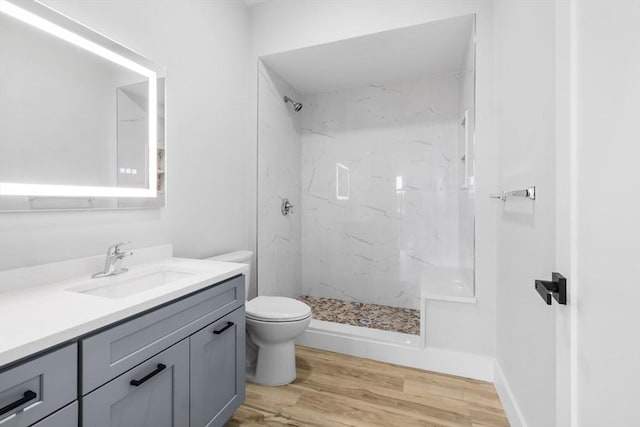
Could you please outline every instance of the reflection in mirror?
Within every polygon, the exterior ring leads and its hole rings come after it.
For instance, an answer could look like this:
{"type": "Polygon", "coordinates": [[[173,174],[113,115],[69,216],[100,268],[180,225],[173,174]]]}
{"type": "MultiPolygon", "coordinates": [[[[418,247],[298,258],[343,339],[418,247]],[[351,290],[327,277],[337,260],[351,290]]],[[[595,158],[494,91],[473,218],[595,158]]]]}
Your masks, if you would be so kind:
{"type": "Polygon", "coordinates": [[[11,2],[0,0],[0,210],[160,207],[164,205],[165,172],[164,87],[163,68],[83,26],[34,1],[11,2]]]}
{"type": "MultiPolygon", "coordinates": [[[[117,90],[117,184],[119,188],[146,188],[149,184],[149,174],[144,172],[149,170],[147,151],[140,151],[141,142],[147,138],[148,106],[148,85],[143,82],[120,87],[117,90]]],[[[118,203],[118,208],[151,207],[157,207],[159,202],[164,203],[165,185],[165,124],[164,116],[165,106],[164,101],[165,79],[161,77],[158,81],[157,94],[158,99],[157,110],[157,126],[156,177],[156,185],[157,195],[155,199],[119,198],[118,203]]]]}

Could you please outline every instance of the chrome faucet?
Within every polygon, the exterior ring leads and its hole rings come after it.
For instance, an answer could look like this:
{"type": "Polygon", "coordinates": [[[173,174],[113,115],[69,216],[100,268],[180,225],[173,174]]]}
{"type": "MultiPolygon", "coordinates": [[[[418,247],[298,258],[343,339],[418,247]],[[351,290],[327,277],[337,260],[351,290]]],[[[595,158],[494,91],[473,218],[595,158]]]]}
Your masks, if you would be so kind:
{"type": "Polygon", "coordinates": [[[111,276],[116,275],[127,272],[129,270],[125,268],[120,268],[119,265],[122,259],[128,256],[133,255],[133,251],[125,252],[120,251],[120,247],[124,245],[130,244],[132,242],[122,242],[112,245],[108,248],[106,256],[105,263],[104,271],[99,272],[92,275],[92,278],[99,278],[111,276]]]}

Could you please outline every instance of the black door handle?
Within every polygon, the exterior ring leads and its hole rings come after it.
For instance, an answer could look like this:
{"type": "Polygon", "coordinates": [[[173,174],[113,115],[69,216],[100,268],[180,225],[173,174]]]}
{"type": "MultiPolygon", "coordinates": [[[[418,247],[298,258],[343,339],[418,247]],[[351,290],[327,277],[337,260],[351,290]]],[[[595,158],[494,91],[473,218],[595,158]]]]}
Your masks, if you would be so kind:
{"type": "Polygon", "coordinates": [[[552,275],[552,281],[535,280],[535,289],[545,301],[547,305],[551,305],[553,297],[559,304],[566,305],[567,303],[566,278],[559,273],[554,272],[552,275]]]}
{"type": "Polygon", "coordinates": [[[3,415],[15,409],[36,398],[37,394],[29,389],[28,391],[24,392],[23,397],[16,401],[7,405],[0,409],[0,415],[3,415]]]}
{"type": "Polygon", "coordinates": [[[213,333],[217,335],[222,333],[233,326],[234,326],[234,322],[229,322],[231,321],[227,322],[226,326],[219,330],[214,330],[213,333]]]}
{"type": "Polygon", "coordinates": [[[130,381],[130,385],[137,386],[135,387],[139,386],[156,375],[163,371],[166,367],[166,365],[162,364],[158,364],[156,369],[139,380],[135,380],[135,379],[130,381]]]}

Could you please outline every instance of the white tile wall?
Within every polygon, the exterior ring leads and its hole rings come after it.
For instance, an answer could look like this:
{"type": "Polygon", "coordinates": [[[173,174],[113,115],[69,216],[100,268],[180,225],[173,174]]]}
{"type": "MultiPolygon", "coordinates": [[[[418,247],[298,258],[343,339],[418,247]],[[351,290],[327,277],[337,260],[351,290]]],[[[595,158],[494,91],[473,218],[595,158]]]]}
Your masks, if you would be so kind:
{"type": "Polygon", "coordinates": [[[356,89],[307,96],[302,114],[302,290],[305,294],[419,309],[421,287],[438,275],[436,269],[458,267],[460,258],[459,219],[460,198],[458,134],[460,115],[460,78],[457,74],[424,78],[419,80],[371,85],[356,89]],[[349,191],[345,191],[347,175],[349,191]]]}
{"type": "Polygon", "coordinates": [[[269,70],[260,61],[259,68],[259,89],[258,100],[260,113],[258,127],[258,271],[259,278],[258,294],[296,297],[300,294],[301,256],[300,245],[301,241],[300,230],[301,219],[300,210],[300,160],[301,156],[300,141],[300,113],[293,111],[290,104],[285,104],[282,98],[286,95],[297,100],[301,99],[300,95],[276,74],[269,70]],[[284,217],[280,209],[283,198],[287,198],[294,207],[294,213],[284,217]]]}

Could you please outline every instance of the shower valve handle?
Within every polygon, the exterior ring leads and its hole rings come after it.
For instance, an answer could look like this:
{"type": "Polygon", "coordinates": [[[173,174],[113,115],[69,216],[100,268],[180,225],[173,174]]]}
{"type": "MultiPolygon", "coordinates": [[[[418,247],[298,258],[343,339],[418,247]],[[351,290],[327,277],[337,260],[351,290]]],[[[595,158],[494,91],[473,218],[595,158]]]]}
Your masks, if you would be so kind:
{"type": "Polygon", "coordinates": [[[286,216],[291,213],[292,215],[294,212],[294,206],[290,203],[288,199],[282,199],[281,210],[283,216],[286,216]]]}

